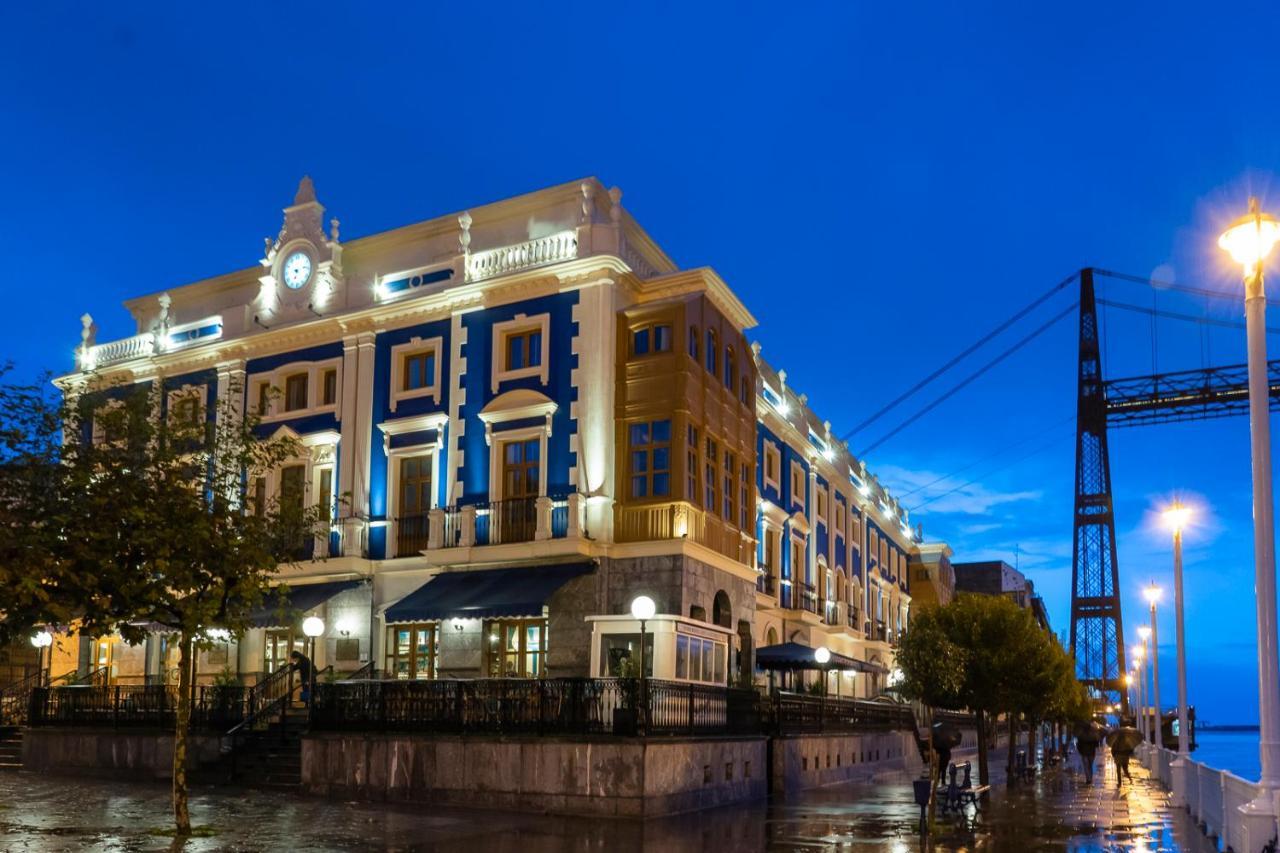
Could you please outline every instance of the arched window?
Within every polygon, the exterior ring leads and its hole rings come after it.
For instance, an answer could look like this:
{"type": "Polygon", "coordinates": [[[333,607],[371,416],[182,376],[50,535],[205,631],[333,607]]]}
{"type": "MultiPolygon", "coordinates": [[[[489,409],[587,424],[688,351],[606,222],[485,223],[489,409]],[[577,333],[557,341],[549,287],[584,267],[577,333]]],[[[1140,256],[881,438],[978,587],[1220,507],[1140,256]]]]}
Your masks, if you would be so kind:
{"type": "Polygon", "coordinates": [[[736,381],[736,371],[734,351],[732,347],[726,347],[725,356],[723,380],[725,386],[732,394],[736,381]]]}
{"type": "Polygon", "coordinates": [[[767,646],[778,645],[778,634],[776,628],[771,626],[767,630],[765,640],[767,646]]]}
{"type": "Polygon", "coordinates": [[[713,601],[713,616],[712,620],[714,624],[727,628],[731,626],[732,622],[731,615],[731,605],[728,596],[723,590],[719,590],[715,595],[713,601]]]}
{"type": "Polygon", "coordinates": [[[713,329],[708,329],[706,337],[706,368],[714,377],[717,373],[718,345],[716,333],[713,329]]]}
{"type": "Polygon", "coordinates": [[[699,331],[697,325],[690,326],[689,336],[688,353],[695,361],[699,359],[699,331]]]}

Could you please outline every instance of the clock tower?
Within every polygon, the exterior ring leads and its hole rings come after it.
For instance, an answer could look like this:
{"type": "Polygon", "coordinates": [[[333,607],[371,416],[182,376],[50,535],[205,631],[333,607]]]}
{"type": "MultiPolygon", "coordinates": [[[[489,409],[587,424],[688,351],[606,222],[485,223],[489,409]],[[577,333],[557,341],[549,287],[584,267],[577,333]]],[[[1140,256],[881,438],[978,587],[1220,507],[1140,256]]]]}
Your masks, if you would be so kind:
{"type": "Polygon", "coordinates": [[[285,208],[282,228],[275,239],[265,238],[265,253],[260,263],[265,273],[259,277],[261,287],[257,301],[257,322],[265,326],[295,321],[326,313],[341,306],[340,294],[345,284],[342,266],[342,247],[339,241],[338,219],[331,219],[329,236],[324,233],[323,224],[324,207],[316,199],[313,183],[309,176],[304,176],[300,182],[292,205],[285,208]]]}

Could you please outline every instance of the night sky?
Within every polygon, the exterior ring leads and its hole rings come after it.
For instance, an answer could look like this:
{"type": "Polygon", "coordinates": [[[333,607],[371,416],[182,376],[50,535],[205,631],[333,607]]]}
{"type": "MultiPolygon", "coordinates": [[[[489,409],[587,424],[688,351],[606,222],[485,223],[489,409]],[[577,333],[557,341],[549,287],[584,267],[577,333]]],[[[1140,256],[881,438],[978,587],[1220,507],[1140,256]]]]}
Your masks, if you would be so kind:
{"type": "MultiPolygon", "coordinates": [[[[389,13],[364,5],[217,4],[218,18],[195,16],[188,5],[11,4],[0,27],[0,229],[7,307],[0,315],[4,352],[22,376],[70,368],[82,311],[92,312],[106,341],[134,332],[120,300],[255,264],[303,173],[313,175],[320,199],[352,238],[592,174],[624,190],[623,203],[681,266],[714,266],[759,319],[763,352],[840,435],[1074,270],[1089,265],[1239,293],[1238,277],[1214,242],[1223,224],[1243,212],[1250,192],[1280,213],[1280,110],[1276,109],[1280,56],[1266,41],[1280,22],[1274,2],[1211,7],[1199,16],[1186,4],[997,5],[968,2],[925,7],[906,4],[737,4],[691,10],[695,4],[492,4],[389,13]]],[[[1046,598],[1057,630],[1068,626],[1076,332],[1074,314],[869,455],[869,465],[912,507],[928,538],[950,541],[958,560],[1000,558],[1020,564],[1046,598]]],[[[1256,721],[1256,671],[1247,422],[1230,420],[1112,432],[1122,588],[1131,643],[1148,577],[1172,587],[1170,545],[1151,513],[1176,492],[1198,503],[1198,525],[1186,534],[1191,696],[1208,722],[1256,721]]],[[[1243,332],[1108,309],[1105,369],[1112,376],[1244,362],[1243,332]]],[[[850,441],[856,452],[1075,300],[1070,287],[987,349],[850,441]]],[[[1241,306],[1111,281],[1105,299],[1237,323],[1241,306]]],[[[1164,610],[1160,630],[1165,704],[1175,703],[1172,608],[1164,610]]]]}

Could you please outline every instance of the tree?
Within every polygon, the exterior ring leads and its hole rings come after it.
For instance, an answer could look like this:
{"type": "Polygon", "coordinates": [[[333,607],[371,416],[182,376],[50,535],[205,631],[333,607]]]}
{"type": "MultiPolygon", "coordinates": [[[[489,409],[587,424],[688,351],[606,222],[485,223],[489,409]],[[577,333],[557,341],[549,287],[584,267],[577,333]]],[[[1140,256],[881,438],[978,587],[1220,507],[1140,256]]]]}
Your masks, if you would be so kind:
{"type": "Polygon", "coordinates": [[[23,591],[11,604],[28,631],[33,619],[61,614],[60,625],[74,621],[81,633],[96,636],[117,633],[133,644],[158,627],[178,637],[179,673],[173,771],[173,806],[178,835],[191,833],[186,784],[186,753],[195,647],[219,629],[238,636],[250,627],[250,615],[270,594],[278,564],[295,559],[308,541],[327,534],[329,508],[307,507],[299,490],[285,490],[272,501],[254,498],[246,484],[306,452],[292,437],[260,437],[257,419],[239,412],[240,389],[234,388],[208,412],[203,399],[165,394],[162,382],[124,386],[91,381],[66,388],[67,400],[39,418],[56,422],[64,440],[54,466],[40,465],[52,488],[44,498],[11,504],[9,523],[26,523],[35,533],[14,536],[13,549],[41,555],[39,562],[7,566],[8,574],[21,574],[23,591]]]}

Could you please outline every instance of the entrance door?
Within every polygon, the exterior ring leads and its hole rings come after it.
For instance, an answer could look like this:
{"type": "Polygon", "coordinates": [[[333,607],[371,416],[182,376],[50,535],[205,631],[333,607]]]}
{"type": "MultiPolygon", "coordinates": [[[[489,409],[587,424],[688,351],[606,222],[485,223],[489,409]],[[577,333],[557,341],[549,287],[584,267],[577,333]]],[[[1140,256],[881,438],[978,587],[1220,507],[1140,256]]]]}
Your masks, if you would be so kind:
{"type": "Polygon", "coordinates": [[[292,631],[288,629],[273,629],[266,631],[264,647],[264,677],[290,665],[290,653],[295,650],[305,655],[304,638],[294,636],[292,631]]]}
{"type": "Polygon", "coordinates": [[[101,678],[105,684],[114,683],[116,667],[114,657],[114,651],[117,640],[113,637],[101,637],[94,641],[91,670],[96,673],[102,673],[96,678],[101,678]]]}
{"type": "Polygon", "coordinates": [[[540,441],[536,438],[524,440],[507,442],[503,444],[502,469],[502,498],[498,505],[497,523],[501,542],[520,542],[531,541],[535,538],[536,524],[536,502],[540,488],[540,441]]]}

